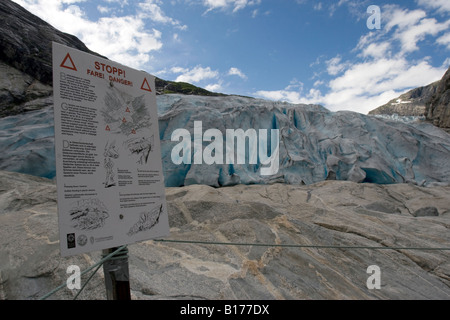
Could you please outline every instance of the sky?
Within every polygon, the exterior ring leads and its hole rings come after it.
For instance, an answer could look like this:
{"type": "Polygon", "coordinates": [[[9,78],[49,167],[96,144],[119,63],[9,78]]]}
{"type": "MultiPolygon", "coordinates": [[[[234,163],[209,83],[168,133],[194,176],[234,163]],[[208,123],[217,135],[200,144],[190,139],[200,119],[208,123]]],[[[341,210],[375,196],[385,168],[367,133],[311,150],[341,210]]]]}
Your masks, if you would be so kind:
{"type": "Polygon", "coordinates": [[[165,80],[187,82],[211,91],[293,103],[319,104],[332,111],[349,110],[365,114],[407,91],[440,80],[450,65],[450,0],[320,0],[92,0],[12,0],[61,31],[77,36],[88,48],[121,64],[147,72],[165,80]]]}

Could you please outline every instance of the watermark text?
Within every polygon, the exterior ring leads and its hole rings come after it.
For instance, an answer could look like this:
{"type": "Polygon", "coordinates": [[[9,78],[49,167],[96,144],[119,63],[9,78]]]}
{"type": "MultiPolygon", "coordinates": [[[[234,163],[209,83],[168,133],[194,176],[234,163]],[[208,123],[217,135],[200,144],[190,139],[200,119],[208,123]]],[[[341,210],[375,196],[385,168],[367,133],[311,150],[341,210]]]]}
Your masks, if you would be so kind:
{"type": "Polygon", "coordinates": [[[371,14],[367,20],[367,28],[370,30],[376,29],[379,30],[381,29],[381,10],[379,6],[375,5],[370,5],[367,9],[367,13],[371,14]]]}
{"type": "Polygon", "coordinates": [[[203,133],[202,121],[194,121],[194,136],[192,140],[191,133],[186,129],[178,129],[174,130],[171,136],[171,141],[179,143],[173,147],[171,154],[172,162],[177,165],[183,164],[192,164],[192,158],[194,164],[220,165],[223,164],[246,164],[246,159],[248,159],[248,164],[261,164],[261,175],[266,176],[277,174],[279,169],[279,129],[270,129],[270,139],[268,129],[249,129],[245,131],[242,129],[227,129],[225,135],[226,143],[224,143],[224,136],[220,130],[216,129],[208,129],[203,133]],[[203,142],[210,143],[203,149],[203,142]],[[270,156],[268,154],[270,148],[270,156]]]}
{"type": "Polygon", "coordinates": [[[66,274],[71,274],[68,278],[66,282],[67,288],[71,290],[77,289],[81,289],[81,274],[80,267],[76,265],[70,265],[66,270],[66,274]]]}
{"type": "Polygon", "coordinates": [[[370,290],[377,289],[381,289],[381,270],[379,266],[375,265],[372,265],[367,268],[367,274],[371,274],[371,275],[367,280],[366,284],[368,289],[370,290]]]}

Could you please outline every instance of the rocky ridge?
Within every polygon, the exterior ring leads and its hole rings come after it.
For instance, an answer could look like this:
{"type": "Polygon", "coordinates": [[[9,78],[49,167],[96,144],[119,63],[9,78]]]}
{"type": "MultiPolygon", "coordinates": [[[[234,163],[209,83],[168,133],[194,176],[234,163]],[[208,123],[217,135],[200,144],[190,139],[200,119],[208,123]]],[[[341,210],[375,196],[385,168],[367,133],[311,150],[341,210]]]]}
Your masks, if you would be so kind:
{"type": "Polygon", "coordinates": [[[369,112],[369,115],[381,116],[392,116],[394,115],[402,117],[424,117],[424,120],[450,133],[450,67],[442,79],[426,86],[413,89],[390,101],[386,104],[375,109],[369,112]]]}
{"type": "Polygon", "coordinates": [[[54,41],[73,48],[93,54],[98,55],[98,54],[89,50],[79,39],[72,35],[60,31],[56,29],[49,24],[10,0],[0,2],[0,19],[2,22],[2,30],[0,33],[0,60],[46,85],[52,85],[52,49],[51,42],[54,41]]]}
{"type": "Polygon", "coordinates": [[[416,88],[409,91],[390,101],[386,104],[375,109],[369,112],[369,115],[392,115],[396,114],[399,116],[412,116],[417,117],[424,116],[426,112],[426,104],[436,92],[439,82],[439,80],[427,86],[416,88]]]}
{"type": "Polygon", "coordinates": [[[0,117],[16,114],[52,105],[52,41],[60,43],[92,54],[96,54],[88,49],[79,39],[72,35],[61,32],[15,3],[9,0],[0,1],[0,20],[2,24],[2,29],[0,33],[0,69],[1,73],[0,84],[0,117]]]}
{"type": "Polygon", "coordinates": [[[426,115],[428,120],[432,122],[436,126],[441,127],[450,133],[450,67],[446,73],[440,81],[435,93],[429,100],[426,107],[426,115]]]}

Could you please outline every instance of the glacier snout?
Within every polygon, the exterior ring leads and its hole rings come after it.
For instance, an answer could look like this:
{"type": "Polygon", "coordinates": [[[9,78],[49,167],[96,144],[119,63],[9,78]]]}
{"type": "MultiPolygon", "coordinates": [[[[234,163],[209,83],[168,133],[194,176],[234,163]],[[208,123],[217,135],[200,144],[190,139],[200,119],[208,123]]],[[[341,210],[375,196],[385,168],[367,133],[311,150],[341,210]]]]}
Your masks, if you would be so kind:
{"type": "MultiPolygon", "coordinates": [[[[408,182],[420,185],[450,184],[450,135],[426,123],[405,123],[352,112],[332,112],[318,105],[298,105],[234,96],[217,97],[173,95],[157,95],[160,137],[165,186],[172,187],[195,184],[203,184],[217,187],[241,184],[266,184],[271,183],[310,184],[326,180],[349,180],[353,182],[387,184],[408,182]]],[[[51,178],[55,176],[53,109],[49,107],[43,109],[0,119],[0,169],[31,174],[51,178]]]]}
{"type": "MultiPolygon", "coordinates": [[[[163,151],[163,164],[167,186],[202,184],[217,186],[232,185],[237,183],[252,184],[279,182],[293,184],[310,184],[328,179],[385,184],[410,182],[420,184],[426,184],[434,182],[450,182],[450,170],[446,160],[450,152],[450,135],[443,134],[438,136],[427,133],[423,124],[419,126],[381,119],[352,112],[331,112],[321,106],[311,105],[298,105],[239,97],[203,97],[172,95],[158,97],[158,104],[161,112],[159,121],[161,142],[163,151]],[[221,145],[211,148],[210,140],[204,141],[195,140],[195,121],[201,121],[204,128],[214,128],[216,135],[225,138],[227,131],[241,128],[246,132],[262,130],[276,130],[278,141],[267,141],[267,146],[277,145],[278,170],[271,175],[261,175],[263,159],[252,161],[251,151],[245,161],[221,163],[195,161],[201,150],[215,150],[219,156],[226,151],[226,147],[221,145]],[[180,145],[172,142],[172,133],[182,127],[186,135],[192,138],[192,153],[184,152],[184,157],[188,154],[191,158],[183,162],[174,163],[169,155],[180,150],[180,145]]],[[[255,139],[248,138],[249,150],[255,150],[255,139]]]]}

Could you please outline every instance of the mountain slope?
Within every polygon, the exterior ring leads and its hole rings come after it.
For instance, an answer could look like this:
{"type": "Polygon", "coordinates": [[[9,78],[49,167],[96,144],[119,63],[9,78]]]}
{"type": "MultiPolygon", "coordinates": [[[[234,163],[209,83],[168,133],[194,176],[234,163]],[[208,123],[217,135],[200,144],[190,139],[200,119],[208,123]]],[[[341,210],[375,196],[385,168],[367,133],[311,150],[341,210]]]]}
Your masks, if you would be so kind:
{"type": "Polygon", "coordinates": [[[427,86],[416,88],[390,101],[386,104],[375,109],[369,112],[369,115],[386,115],[411,116],[418,117],[425,116],[426,120],[432,123],[436,126],[450,133],[450,67],[441,79],[427,86]]]}
{"type": "MultiPolygon", "coordinates": [[[[52,94],[52,41],[105,58],[97,53],[91,51],[75,36],[59,31],[46,22],[26,10],[19,5],[9,0],[1,0],[0,5],[0,20],[2,24],[0,34],[0,117],[17,114],[51,105],[48,99],[52,94]]],[[[224,94],[214,93],[187,83],[179,83],[156,78],[156,93],[175,93],[217,96],[224,94]]]]}
{"type": "Polygon", "coordinates": [[[0,60],[47,85],[52,85],[52,49],[51,42],[54,41],[79,50],[93,54],[98,55],[87,48],[79,39],[72,35],[59,31],[46,22],[26,10],[19,5],[9,0],[4,0],[0,2],[0,21],[2,21],[2,29],[0,33],[0,60]]]}
{"type": "Polygon", "coordinates": [[[433,124],[444,129],[450,133],[450,67],[446,73],[440,81],[435,93],[429,100],[426,107],[426,115],[428,120],[433,122],[433,124]]]}
{"type": "Polygon", "coordinates": [[[392,115],[396,114],[400,116],[424,116],[425,114],[426,104],[435,93],[437,88],[439,84],[439,80],[427,86],[416,88],[409,91],[390,101],[386,104],[375,109],[369,112],[369,115],[392,115]]]}

